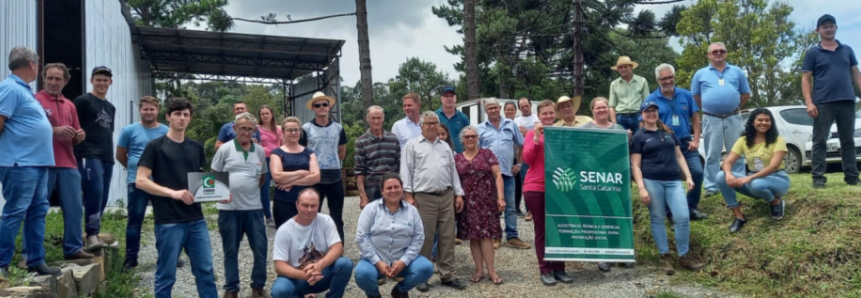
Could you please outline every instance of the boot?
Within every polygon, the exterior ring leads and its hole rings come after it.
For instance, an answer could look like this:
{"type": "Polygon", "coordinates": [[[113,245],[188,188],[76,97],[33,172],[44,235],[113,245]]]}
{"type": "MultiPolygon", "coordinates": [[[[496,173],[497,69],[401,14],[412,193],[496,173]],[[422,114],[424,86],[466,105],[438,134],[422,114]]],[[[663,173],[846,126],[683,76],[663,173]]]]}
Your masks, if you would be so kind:
{"type": "Polygon", "coordinates": [[[665,272],[668,275],[674,275],[673,260],[671,254],[667,253],[661,255],[661,270],[665,272]]]}
{"type": "Polygon", "coordinates": [[[107,247],[106,246],[97,235],[89,235],[91,236],[87,236],[87,245],[86,250],[91,252],[96,251],[105,247],[107,247]]]}
{"type": "Polygon", "coordinates": [[[231,291],[225,290],[222,296],[222,298],[238,298],[238,294],[237,292],[233,292],[231,291]]]}
{"type": "Polygon", "coordinates": [[[266,298],[268,297],[265,293],[263,288],[252,288],[252,298],[266,298]]]}
{"type": "Polygon", "coordinates": [[[699,262],[692,257],[685,255],[687,256],[683,256],[679,257],[679,262],[680,266],[686,269],[693,271],[699,271],[706,264],[699,262]]]}

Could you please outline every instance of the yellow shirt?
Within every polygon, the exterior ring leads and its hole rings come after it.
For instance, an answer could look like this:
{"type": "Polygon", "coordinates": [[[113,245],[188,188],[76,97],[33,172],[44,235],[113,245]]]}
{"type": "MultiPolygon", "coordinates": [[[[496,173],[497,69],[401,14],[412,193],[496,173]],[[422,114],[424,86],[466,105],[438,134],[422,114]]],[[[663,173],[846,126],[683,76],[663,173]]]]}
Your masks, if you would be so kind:
{"type": "MultiPolygon", "coordinates": [[[[770,165],[774,153],[779,151],[788,152],[786,142],[782,137],[778,136],[775,142],[769,146],[765,147],[765,142],[754,144],[753,148],[749,148],[746,144],[746,137],[741,136],[734,145],[731,151],[741,156],[744,156],[747,163],[747,166],[750,171],[758,171],[770,165]],[[759,163],[763,167],[759,169],[756,168],[759,163]],[[758,164],[756,159],[760,159],[758,164]]],[[[782,170],[786,167],[782,160],[778,169],[782,170]]]]}
{"type": "Polygon", "coordinates": [[[577,115],[576,114],[574,123],[569,125],[564,120],[560,120],[555,123],[554,122],[554,126],[578,127],[583,125],[594,120],[590,117],[586,116],[577,115]]]}

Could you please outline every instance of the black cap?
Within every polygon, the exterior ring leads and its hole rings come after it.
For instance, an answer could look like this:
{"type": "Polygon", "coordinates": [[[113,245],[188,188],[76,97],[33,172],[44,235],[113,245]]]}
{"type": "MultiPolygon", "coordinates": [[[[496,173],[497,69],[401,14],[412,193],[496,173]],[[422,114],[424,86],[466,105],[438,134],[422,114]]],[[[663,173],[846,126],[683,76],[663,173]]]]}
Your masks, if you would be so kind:
{"type": "Polygon", "coordinates": [[[442,93],[443,95],[449,92],[456,93],[455,90],[455,88],[451,86],[445,86],[444,88],[443,86],[442,93]]]}
{"type": "Polygon", "coordinates": [[[91,73],[91,77],[96,75],[99,74],[105,75],[109,77],[112,77],[112,73],[111,69],[105,66],[98,66],[94,68],[91,73]]]}
{"type": "Polygon", "coordinates": [[[836,26],[836,21],[834,17],[833,16],[829,14],[825,14],[818,19],[817,24],[817,28],[822,26],[823,25],[828,22],[834,23],[836,26]]]}

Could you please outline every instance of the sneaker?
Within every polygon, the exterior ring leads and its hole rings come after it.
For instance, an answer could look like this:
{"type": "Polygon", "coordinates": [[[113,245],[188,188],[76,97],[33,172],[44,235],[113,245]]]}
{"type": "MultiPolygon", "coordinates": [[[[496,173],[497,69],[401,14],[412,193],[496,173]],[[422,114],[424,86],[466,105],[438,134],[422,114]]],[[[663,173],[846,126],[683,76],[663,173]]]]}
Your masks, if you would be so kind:
{"type": "Polygon", "coordinates": [[[704,213],[696,209],[691,209],[689,214],[691,222],[692,221],[697,221],[705,219],[708,217],[707,214],[704,213]]]}
{"type": "Polygon", "coordinates": [[[273,228],[275,227],[275,223],[273,218],[267,218],[266,221],[266,225],[271,228],[273,228]]]}
{"type": "Polygon", "coordinates": [[[826,179],[824,178],[814,178],[813,181],[813,188],[825,188],[826,183],[826,179]]]}
{"type": "Polygon", "coordinates": [[[682,256],[680,257],[679,258],[679,262],[680,266],[686,269],[693,271],[699,271],[703,266],[704,268],[705,264],[693,259],[693,257],[687,256],[682,256]]]}
{"type": "Polygon", "coordinates": [[[123,265],[123,269],[126,270],[131,270],[135,268],[139,265],[138,261],[135,259],[125,259],[123,265]]]}
{"type": "Polygon", "coordinates": [[[849,185],[856,186],[860,184],[861,184],[861,179],[860,181],[858,177],[852,177],[850,178],[848,177],[844,179],[847,184],[849,185]]]}
{"type": "Polygon", "coordinates": [[[716,190],[708,190],[706,191],[704,196],[706,197],[710,197],[718,194],[718,191],[716,190]]]}
{"type": "Polygon", "coordinates": [[[611,267],[610,263],[604,262],[599,262],[597,266],[598,270],[602,272],[609,272],[611,271],[611,267]]]}
{"type": "Polygon", "coordinates": [[[779,198],[777,199],[780,199],[780,204],[770,206],[771,210],[771,214],[772,218],[778,220],[783,218],[784,217],[785,209],[785,200],[779,198]]]}
{"type": "Polygon", "coordinates": [[[177,263],[176,264],[177,268],[181,268],[185,266],[185,260],[181,257],[177,259],[177,263]]]}
{"type": "Polygon", "coordinates": [[[506,245],[507,246],[514,248],[521,249],[530,249],[531,247],[532,246],[522,241],[521,239],[517,238],[512,238],[507,240],[506,245]]]}
{"type": "Polygon", "coordinates": [[[741,230],[744,225],[745,223],[746,225],[746,220],[741,220],[737,218],[733,220],[733,222],[729,228],[730,233],[736,233],[741,230]]]}
{"type": "Polygon", "coordinates": [[[30,267],[28,267],[28,272],[36,272],[38,276],[39,275],[50,275],[56,277],[61,275],[61,271],[58,269],[49,267],[45,264],[43,263],[41,264],[36,266],[30,267]]]}

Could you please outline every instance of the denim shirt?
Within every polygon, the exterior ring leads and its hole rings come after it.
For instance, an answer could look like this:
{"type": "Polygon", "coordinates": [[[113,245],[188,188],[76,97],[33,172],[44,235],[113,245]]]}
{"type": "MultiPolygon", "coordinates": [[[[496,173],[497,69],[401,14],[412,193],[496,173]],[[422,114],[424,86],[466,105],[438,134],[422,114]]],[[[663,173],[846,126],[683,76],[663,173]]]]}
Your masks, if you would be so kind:
{"type": "Polygon", "coordinates": [[[398,211],[391,212],[385,204],[385,199],[379,199],[369,204],[362,210],[358,222],[355,241],[359,247],[362,258],[368,260],[373,264],[382,261],[391,266],[394,261],[400,260],[407,266],[418,256],[425,239],[423,224],[417,209],[401,200],[398,211]]]}
{"type": "Polygon", "coordinates": [[[516,157],[514,146],[522,147],[524,143],[524,138],[517,127],[512,120],[502,118],[499,130],[488,120],[478,127],[479,140],[481,148],[490,149],[498,159],[501,173],[506,176],[512,176],[511,171],[512,163],[516,157]]]}

